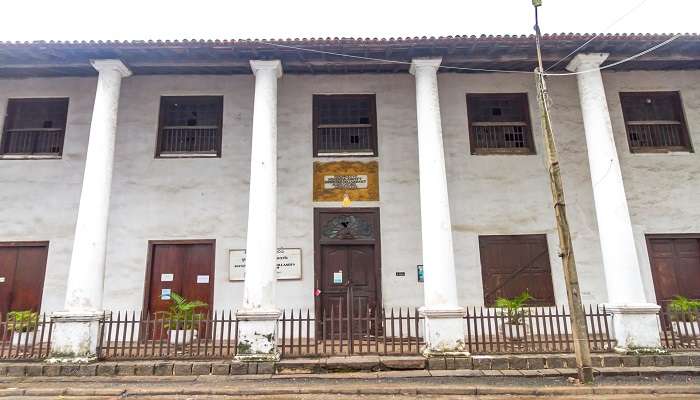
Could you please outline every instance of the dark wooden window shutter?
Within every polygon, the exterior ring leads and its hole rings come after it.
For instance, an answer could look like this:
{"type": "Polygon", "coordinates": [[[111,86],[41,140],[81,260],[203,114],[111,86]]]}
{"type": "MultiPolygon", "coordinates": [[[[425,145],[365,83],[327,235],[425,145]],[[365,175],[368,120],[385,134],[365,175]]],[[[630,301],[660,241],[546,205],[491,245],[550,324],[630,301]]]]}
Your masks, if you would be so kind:
{"type": "Polygon", "coordinates": [[[630,151],[638,152],[692,151],[689,136],[679,92],[627,92],[620,93],[620,97],[630,151]]]}
{"type": "Polygon", "coordinates": [[[223,96],[161,96],[156,157],[176,157],[180,156],[189,157],[195,156],[204,157],[220,157],[221,153],[223,110],[223,96]]]}
{"type": "Polygon", "coordinates": [[[512,94],[467,94],[467,107],[469,126],[470,145],[472,154],[535,154],[535,149],[532,136],[527,93],[516,93],[512,94]]]}
{"type": "Polygon", "coordinates": [[[375,95],[313,95],[313,146],[314,156],[377,156],[377,128],[375,95]]]}
{"type": "Polygon", "coordinates": [[[485,305],[492,306],[498,297],[514,298],[526,290],[536,299],[531,301],[531,305],[551,306],[555,303],[546,235],[492,235],[479,237],[480,254],[485,305]]]}
{"type": "Polygon", "coordinates": [[[69,98],[33,98],[31,99],[9,99],[0,148],[0,152],[4,155],[38,155],[61,156],[63,149],[69,98]]]}

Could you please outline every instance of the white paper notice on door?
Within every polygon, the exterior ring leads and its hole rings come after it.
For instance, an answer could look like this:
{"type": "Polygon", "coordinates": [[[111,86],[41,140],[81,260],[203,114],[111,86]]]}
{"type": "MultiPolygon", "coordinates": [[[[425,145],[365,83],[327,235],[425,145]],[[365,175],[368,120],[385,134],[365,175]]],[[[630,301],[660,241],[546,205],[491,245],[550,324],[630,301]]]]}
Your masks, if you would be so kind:
{"type": "Polygon", "coordinates": [[[172,282],[174,278],[174,274],[170,273],[162,273],[161,276],[161,282],[172,282]]]}
{"type": "Polygon", "coordinates": [[[209,282],[209,275],[197,275],[197,283],[200,284],[208,284],[209,282]]]}
{"type": "Polygon", "coordinates": [[[333,273],[333,283],[336,284],[342,284],[343,279],[342,276],[342,271],[338,271],[333,273]]]}
{"type": "Polygon", "coordinates": [[[171,294],[172,290],[169,288],[163,288],[165,289],[161,289],[161,300],[170,300],[171,298],[171,294]]]}

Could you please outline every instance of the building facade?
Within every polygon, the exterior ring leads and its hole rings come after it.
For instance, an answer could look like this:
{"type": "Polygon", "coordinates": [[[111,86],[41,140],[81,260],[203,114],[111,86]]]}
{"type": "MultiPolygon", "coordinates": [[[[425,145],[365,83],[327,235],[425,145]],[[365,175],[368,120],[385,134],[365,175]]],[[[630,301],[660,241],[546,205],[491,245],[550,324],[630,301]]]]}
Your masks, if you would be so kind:
{"type": "MultiPolygon", "coordinates": [[[[368,307],[423,307],[435,329],[459,336],[459,327],[449,325],[466,305],[493,305],[494,299],[529,292],[535,305],[567,304],[540,123],[531,37],[457,37],[402,40],[325,40],[265,42],[7,43],[0,45],[0,109],[5,110],[0,159],[0,267],[5,275],[2,312],[26,308],[49,313],[79,326],[102,310],[161,310],[175,292],[207,302],[211,309],[237,310],[263,333],[280,308],[318,309],[343,302],[352,287],[353,301],[368,307]],[[311,51],[327,51],[367,58],[340,57],[311,51]],[[275,247],[281,264],[274,280],[275,247]]],[[[700,40],[684,35],[657,52],[599,72],[598,67],[634,54],[668,38],[660,36],[610,36],[552,70],[547,80],[583,301],[588,304],[609,303],[616,314],[617,345],[652,345],[658,341],[657,306],[677,295],[700,298],[700,204],[700,164],[693,148],[700,138],[700,40]],[[640,327],[653,333],[633,335],[640,327]]],[[[546,66],[560,59],[588,37],[556,35],[545,38],[546,66]]],[[[458,342],[442,348],[458,350],[458,342]]]]}

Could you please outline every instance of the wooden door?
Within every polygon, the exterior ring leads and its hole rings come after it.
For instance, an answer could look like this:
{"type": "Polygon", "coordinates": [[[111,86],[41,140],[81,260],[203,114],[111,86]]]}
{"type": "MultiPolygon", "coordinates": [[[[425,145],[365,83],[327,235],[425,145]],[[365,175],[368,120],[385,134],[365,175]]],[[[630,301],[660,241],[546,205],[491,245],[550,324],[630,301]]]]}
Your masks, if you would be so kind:
{"type": "Polygon", "coordinates": [[[493,235],[493,236],[479,236],[480,254],[484,295],[484,301],[487,306],[492,306],[498,297],[513,298],[527,290],[535,299],[529,303],[533,305],[550,306],[555,304],[546,235],[493,235]]]}
{"type": "Polygon", "coordinates": [[[316,315],[322,317],[323,323],[317,325],[319,331],[325,327],[327,336],[330,337],[332,324],[335,337],[342,333],[343,337],[348,338],[350,333],[354,336],[375,332],[369,322],[381,305],[381,295],[379,243],[379,217],[377,209],[368,208],[346,209],[315,209],[315,220],[316,252],[315,259],[316,287],[320,292],[316,300],[316,315]],[[335,319],[331,324],[331,313],[335,319]]]}
{"type": "Polygon", "coordinates": [[[36,312],[40,312],[48,250],[48,242],[14,243],[0,244],[0,312],[3,316],[10,311],[32,310],[36,312]]]}
{"type": "Polygon", "coordinates": [[[653,280],[657,302],[661,305],[679,295],[694,299],[700,299],[700,237],[684,237],[650,236],[647,241],[653,280]]]}
{"type": "Polygon", "coordinates": [[[329,320],[332,312],[343,331],[347,330],[348,308],[352,313],[352,331],[357,334],[367,332],[367,326],[366,317],[373,316],[377,305],[377,284],[375,274],[375,262],[374,247],[370,245],[323,245],[322,250],[321,296],[322,310],[329,320]]]}
{"type": "Polygon", "coordinates": [[[150,242],[149,266],[147,273],[147,290],[145,296],[145,309],[151,314],[168,310],[172,303],[164,294],[163,290],[169,290],[177,293],[189,300],[201,300],[209,305],[197,310],[202,313],[207,313],[212,308],[214,275],[214,241],[164,242],[150,242]]]}

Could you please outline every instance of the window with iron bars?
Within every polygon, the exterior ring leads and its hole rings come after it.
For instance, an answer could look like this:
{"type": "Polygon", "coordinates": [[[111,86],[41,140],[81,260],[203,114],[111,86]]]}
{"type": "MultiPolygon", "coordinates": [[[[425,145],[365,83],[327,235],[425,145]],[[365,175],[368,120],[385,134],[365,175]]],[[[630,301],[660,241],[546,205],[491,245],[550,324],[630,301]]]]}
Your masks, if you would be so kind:
{"type": "Polygon", "coordinates": [[[170,157],[221,157],[223,96],[163,96],[161,98],[156,156],[161,158],[170,157]]]}
{"type": "Polygon", "coordinates": [[[9,99],[0,148],[0,153],[6,157],[44,156],[61,157],[63,149],[69,98],[47,98],[35,99],[9,99]]]}
{"type": "Polygon", "coordinates": [[[680,151],[692,151],[679,92],[622,92],[620,97],[629,145],[631,152],[657,152],[680,151]]]}
{"type": "Polygon", "coordinates": [[[313,122],[314,126],[313,141],[314,156],[377,156],[376,100],[374,95],[313,95],[313,122]]]}
{"type": "Polygon", "coordinates": [[[513,94],[467,94],[467,108],[469,123],[470,146],[472,154],[534,154],[535,150],[532,138],[527,93],[517,93],[513,94]]]}

